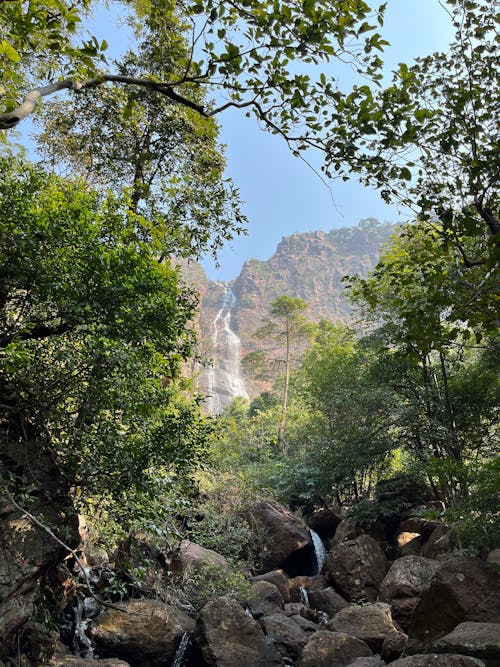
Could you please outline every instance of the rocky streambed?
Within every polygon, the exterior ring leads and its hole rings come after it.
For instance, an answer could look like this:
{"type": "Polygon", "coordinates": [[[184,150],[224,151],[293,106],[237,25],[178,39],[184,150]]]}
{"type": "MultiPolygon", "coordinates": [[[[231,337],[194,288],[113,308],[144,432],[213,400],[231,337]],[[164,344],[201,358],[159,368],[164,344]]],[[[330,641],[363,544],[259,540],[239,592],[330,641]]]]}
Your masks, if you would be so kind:
{"type": "MultiPolygon", "coordinates": [[[[406,513],[395,521],[363,523],[353,518],[343,518],[331,508],[315,512],[305,521],[273,501],[263,501],[252,508],[252,514],[264,540],[265,559],[262,573],[247,574],[247,587],[240,597],[223,595],[209,599],[195,615],[157,595],[153,587],[136,590],[133,595],[107,606],[98,604],[99,591],[109,587],[120,559],[111,566],[103,550],[88,548],[86,574],[67,600],[65,631],[59,636],[52,634],[51,656],[4,664],[46,664],[55,667],[257,667],[384,667],[500,667],[500,550],[492,551],[485,560],[458,552],[450,527],[406,513]],[[315,531],[327,549],[324,564],[319,560],[309,528],[315,531]]],[[[150,572],[167,571],[169,577],[188,577],[195,572],[231,578],[233,569],[221,555],[185,540],[169,553],[152,545],[142,536],[131,537],[120,555],[122,560],[140,552],[150,572]]]]}

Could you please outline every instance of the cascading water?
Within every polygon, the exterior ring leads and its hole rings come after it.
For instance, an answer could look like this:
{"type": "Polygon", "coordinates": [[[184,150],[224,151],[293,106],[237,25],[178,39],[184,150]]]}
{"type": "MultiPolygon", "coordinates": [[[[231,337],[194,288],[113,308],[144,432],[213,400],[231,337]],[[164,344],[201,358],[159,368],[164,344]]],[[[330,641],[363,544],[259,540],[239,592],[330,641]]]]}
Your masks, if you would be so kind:
{"type": "Polygon", "coordinates": [[[326,550],[324,545],[320,537],[314,530],[310,530],[310,532],[314,547],[315,551],[318,568],[318,573],[321,572],[326,560],[326,550]]]}
{"type": "Polygon", "coordinates": [[[236,298],[229,286],[225,286],[222,306],[214,319],[213,325],[212,340],[213,353],[215,358],[215,365],[207,369],[207,392],[208,396],[205,406],[208,413],[216,415],[221,413],[228,404],[236,397],[248,398],[248,396],[241,373],[240,361],[241,357],[241,342],[238,336],[231,328],[231,315],[236,303],[236,298]]]}

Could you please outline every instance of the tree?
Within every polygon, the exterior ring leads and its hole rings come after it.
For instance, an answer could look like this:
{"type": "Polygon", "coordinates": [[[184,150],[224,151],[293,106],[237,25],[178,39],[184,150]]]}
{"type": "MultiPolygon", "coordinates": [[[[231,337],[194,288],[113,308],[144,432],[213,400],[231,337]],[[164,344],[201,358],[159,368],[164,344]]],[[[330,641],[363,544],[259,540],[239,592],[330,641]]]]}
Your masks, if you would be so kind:
{"type": "Polygon", "coordinates": [[[109,193],[98,194],[78,181],[62,180],[26,163],[3,159],[1,165],[0,232],[0,360],[2,465],[11,490],[28,489],[37,482],[34,470],[47,459],[57,463],[61,493],[71,485],[80,503],[92,496],[104,496],[113,501],[116,511],[124,512],[123,495],[128,495],[127,522],[137,513],[146,513],[147,503],[139,501],[142,496],[157,497],[160,486],[167,492],[169,476],[196,465],[211,427],[201,417],[198,405],[184,396],[178,381],[182,362],[190,353],[194,339],[187,325],[197,304],[194,294],[180,284],[176,271],[166,262],[159,264],[151,248],[138,237],[126,205],[109,193]],[[19,447],[25,452],[19,460],[19,447]]]}
{"type": "Polygon", "coordinates": [[[434,230],[446,253],[447,246],[454,246],[464,267],[473,269],[480,264],[494,272],[499,260],[499,187],[500,161],[498,149],[498,117],[500,110],[498,43],[498,15],[493,4],[485,0],[449,0],[446,4],[457,35],[448,53],[436,53],[419,59],[411,66],[400,64],[389,87],[376,91],[368,85],[358,87],[349,95],[332,98],[330,119],[332,131],[326,149],[326,173],[348,176],[353,170],[366,184],[377,187],[386,202],[397,202],[412,210],[417,218],[424,222],[431,235],[434,230]]]}
{"type": "Polygon", "coordinates": [[[284,383],[282,395],[282,402],[277,444],[283,452],[286,448],[285,433],[287,412],[292,351],[294,341],[303,340],[311,333],[311,325],[302,314],[307,307],[306,303],[299,297],[279,296],[269,306],[269,315],[263,324],[255,334],[257,338],[275,341],[284,346],[284,358],[281,360],[284,366],[284,383]]]}
{"type": "Polygon", "coordinates": [[[241,108],[255,115],[268,129],[281,135],[297,149],[308,143],[322,126],[319,115],[323,102],[335,89],[335,83],[321,75],[317,81],[311,80],[311,66],[335,58],[351,64],[362,73],[375,75],[382,62],[376,53],[385,43],[375,31],[375,26],[383,21],[383,5],[375,15],[363,0],[347,3],[340,0],[308,0],[298,5],[291,0],[277,2],[238,0],[229,5],[221,0],[190,0],[180,3],[169,0],[152,0],[145,4],[126,4],[135,11],[139,40],[148,43],[155,62],[165,64],[168,74],[162,78],[150,67],[111,73],[99,69],[99,58],[107,45],[91,40],[76,47],[72,46],[71,38],[82,19],[82,13],[89,5],[58,3],[54,11],[50,2],[35,2],[27,9],[16,1],[2,4],[2,21],[11,27],[4,61],[11,86],[11,101],[27,83],[33,88],[17,108],[12,109],[12,103],[0,119],[0,128],[11,128],[32,113],[40,99],[62,90],[85,91],[107,83],[145,88],[194,110],[204,116],[213,116],[231,106],[241,108]],[[190,93],[199,88],[216,90],[218,100],[215,105],[205,104],[190,93]],[[31,77],[26,74],[32,61],[38,65],[31,77]],[[31,22],[33,11],[38,19],[38,25],[31,22]],[[61,59],[55,44],[61,43],[61,59]],[[176,66],[168,70],[173,59],[176,66]]]}
{"type": "MultiPolygon", "coordinates": [[[[118,194],[128,191],[129,205],[134,214],[143,239],[149,242],[160,258],[175,255],[185,257],[199,256],[209,248],[215,256],[222,243],[243,230],[245,219],[241,212],[238,194],[230,179],[224,177],[225,162],[222,147],[217,141],[218,127],[214,119],[202,117],[190,108],[156,95],[148,89],[97,88],[71,102],[53,102],[39,120],[43,130],[37,141],[44,163],[62,173],[75,173],[98,187],[110,188],[118,194]]],[[[147,51],[125,56],[121,69],[135,70],[152,56],[147,51]]],[[[166,73],[156,64],[157,74],[166,73]]],[[[201,100],[200,91],[195,91],[197,99],[201,100]]]]}

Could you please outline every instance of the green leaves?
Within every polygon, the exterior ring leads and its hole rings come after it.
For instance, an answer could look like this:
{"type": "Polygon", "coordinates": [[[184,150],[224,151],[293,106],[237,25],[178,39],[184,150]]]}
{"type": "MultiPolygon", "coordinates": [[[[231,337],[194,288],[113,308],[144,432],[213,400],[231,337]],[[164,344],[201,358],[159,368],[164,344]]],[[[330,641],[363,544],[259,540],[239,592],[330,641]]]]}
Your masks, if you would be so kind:
{"type": "Polygon", "coordinates": [[[8,43],[4,39],[0,43],[0,57],[3,56],[9,60],[16,63],[20,61],[21,57],[14,47],[8,43]]]}

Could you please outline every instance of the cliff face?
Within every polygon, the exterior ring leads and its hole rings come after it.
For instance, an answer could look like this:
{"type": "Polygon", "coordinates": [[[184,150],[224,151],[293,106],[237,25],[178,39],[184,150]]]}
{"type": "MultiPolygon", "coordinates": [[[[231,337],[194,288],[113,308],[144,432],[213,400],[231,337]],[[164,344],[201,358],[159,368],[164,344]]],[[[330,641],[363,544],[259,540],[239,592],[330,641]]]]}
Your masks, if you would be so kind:
{"type": "MultiPolygon", "coordinates": [[[[214,368],[223,368],[227,361],[224,357],[223,335],[216,328],[220,324],[225,290],[229,287],[234,297],[230,314],[224,312],[224,325],[240,338],[242,356],[260,345],[252,337],[267,313],[269,304],[280,295],[300,297],[308,304],[307,317],[313,321],[322,317],[335,321],[348,321],[351,311],[342,282],[343,276],[357,274],[365,275],[377,262],[381,247],[388,239],[393,230],[392,225],[369,219],[360,222],[357,227],[348,227],[325,232],[298,233],[282,239],[274,255],[267,261],[250,260],[245,263],[238,278],[228,286],[199,278],[194,282],[200,288],[201,302],[199,325],[201,337],[200,352],[214,359],[214,368]]],[[[217,391],[210,373],[203,371],[200,376],[200,385],[205,388],[210,387],[211,392],[217,391]]],[[[261,387],[253,383],[251,378],[247,378],[247,391],[253,396],[261,387]]],[[[217,404],[223,408],[233,398],[229,395],[217,404]]]]}

